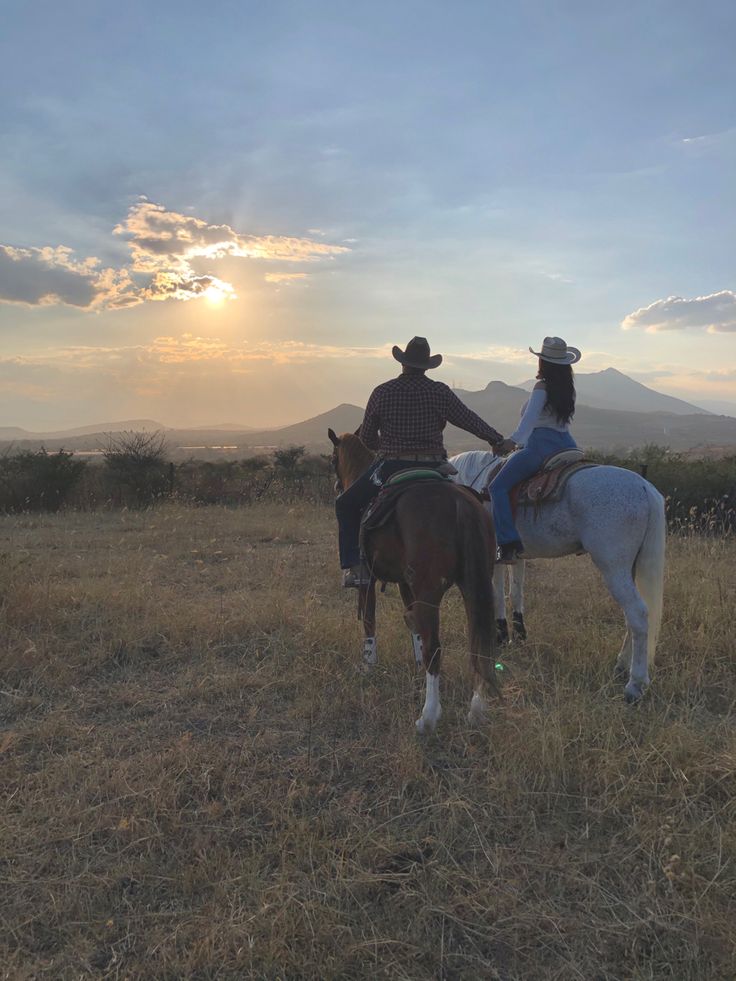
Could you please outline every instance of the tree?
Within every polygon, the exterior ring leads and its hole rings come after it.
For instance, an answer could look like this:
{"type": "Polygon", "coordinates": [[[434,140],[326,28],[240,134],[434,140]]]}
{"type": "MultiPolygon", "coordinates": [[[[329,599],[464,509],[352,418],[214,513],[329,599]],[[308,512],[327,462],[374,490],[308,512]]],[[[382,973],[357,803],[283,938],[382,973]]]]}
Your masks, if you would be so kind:
{"type": "Polygon", "coordinates": [[[293,474],[296,472],[305,452],[305,446],[294,446],[287,448],[274,450],[274,461],[276,468],[289,474],[293,474]]]}
{"type": "Polygon", "coordinates": [[[108,435],[108,445],[104,452],[104,458],[109,478],[118,486],[126,490],[132,499],[131,503],[140,506],[145,506],[169,491],[170,485],[166,453],[166,442],[164,433],[157,431],[152,433],[140,432],[125,432],[108,435]]]}

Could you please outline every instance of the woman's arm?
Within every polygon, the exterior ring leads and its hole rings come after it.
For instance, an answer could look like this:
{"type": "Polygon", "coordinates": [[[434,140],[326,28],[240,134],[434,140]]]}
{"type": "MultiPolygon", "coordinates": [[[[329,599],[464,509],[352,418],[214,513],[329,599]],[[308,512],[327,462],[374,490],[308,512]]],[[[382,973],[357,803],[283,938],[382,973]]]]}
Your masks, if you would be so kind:
{"type": "Polygon", "coordinates": [[[527,403],[518,427],[509,438],[518,444],[524,445],[527,441],[533,430],[538,423],[542,412],[545,406],[547,398],[546,386],[541,382],[536,384],[527,403]]]}

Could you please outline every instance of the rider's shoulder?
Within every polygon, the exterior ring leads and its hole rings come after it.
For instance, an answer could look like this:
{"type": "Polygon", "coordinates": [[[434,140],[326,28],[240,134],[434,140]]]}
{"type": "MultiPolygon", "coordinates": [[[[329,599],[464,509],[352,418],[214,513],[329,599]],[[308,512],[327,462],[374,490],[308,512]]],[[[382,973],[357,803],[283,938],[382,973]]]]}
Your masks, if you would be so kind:
{"type": "Polygon", "coordinates": [[[546,391],[546,382],[543,380],[539,380],[534,384],[533,390],[539,390],[546,391]]]}
{"type": "Polygon", "coordinates": [[[391,379],[383,383],[382,383],[375,387],[372,393],[372,396],[377,396],[386,391],[391,389],[392,386],[395,379],[391,379]]]}

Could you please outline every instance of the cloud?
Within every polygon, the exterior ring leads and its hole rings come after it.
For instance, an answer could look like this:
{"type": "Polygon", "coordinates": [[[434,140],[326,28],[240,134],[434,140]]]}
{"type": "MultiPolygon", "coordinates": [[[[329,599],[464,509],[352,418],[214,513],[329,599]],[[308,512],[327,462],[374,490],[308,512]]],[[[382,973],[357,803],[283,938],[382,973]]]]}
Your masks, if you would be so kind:
{"type": "Polygon", "coordinates": [[[390,345],[375,347],[348,347],[292,341],[228,343],[218,337],[204,337],[187,333],[176,336],[159,336],[147,344],[112,347],[86,346],[71,346],[56,348],[35,356],[0,358],[1,365],[50,366],[67,369],[95,369],[147,362],[170,365],[181,365],[217,361],[235,368],[261,365],[264,361],[276,365],[321,363],[327,360],[375,360],[390,361],[390,345]]]}
{"type": "Polygon", "coordinates": [[[477,351],[467,351],[445,356],[448,363],[464,360],[485,362],[490,361],[513,364],[522,361],[530,362],[531,358],[527,348],[518,348],[497,345],[485,347],[477,351]]]}
{"type": "Polygon", "coordinates": [[[149,284],[141,290],[139,295],[144,299],[153,301],[170,299],[187,300],[204,295],[215,295],[220,299],[235,299],[236,295],[233,286],[211,275],[196,276],[188,273],[182,274],[166,271],[161,271],[155,273],[149,284]]]}
{"type": "Polygon", "coordinates": [[[671,330],[683,330],[689,328],[704,328],[709,333],[736,332],[736,292],[729,290],[723,290],[716,293],[691,299],[673,296],[657,301],[626,316],[620,325],[626,331],[642,326],[649,333],[671,330]]]}
{"type": "Polygon", "coordinates": [[[166,210],[163,206],[142,200],[131,208],[125,221],[115,227],[114,232],[128,238],[132,256],[132,266],[135,271],[150,272],[162,269],[188,271],[191,260],[198,258],[216,259],[230,256],[253,259],[304,262],[327,258],[347,252],[349,248],[303,238],[272,236],[257,236],[239,233],[227,225],[211,225],[198,218],[166,210]]]}
{"type": "Polygon", "coordinates": [[[266,282],[277,284],[284,284],[288,285],[295,282],[305,280],[308,278],[308,274],[303,272],[291,273],[276,272],[274,273],[267,273],[264,278],[266,282]]]}
{"type": "MultiPolygon", "coordinates": [[[[305,238],[274,236],[258,236],[237,232],[229,226],[209,224],[202,219],[166,210],[163,206],[144,200],[132,206],[126,219],[112,230],[127,239],[131,254],[130,263],[120,268],[102,268],[97,257],[77,258],[68,246],[21,248],[0,244],[0,302],[41,306],[64,304],[84,310],[119,309],[149,301],[186,300],[204,296],[217,301],[236,298],[234,287],[208,271],[200,273],[191,264],[231,257],[255,260],[310,263],[332,258],[349,251],[348,247],[305,238]]],[[[306,272],[275,273],[265,275],[268,283],[288,283],[307,278],[306,272]]]]}
{"type": "Polygon", "coordinates": [[[81,308],[89,308],[95,299],[97,290],[95,285],[99,277],[95,269],[99,260],[92,258],[79,263],[74,261],[71,250],[62,247],[21,249],[2,245],[0,249],[0,301],[40,306],[62,303],[81,308]]]}

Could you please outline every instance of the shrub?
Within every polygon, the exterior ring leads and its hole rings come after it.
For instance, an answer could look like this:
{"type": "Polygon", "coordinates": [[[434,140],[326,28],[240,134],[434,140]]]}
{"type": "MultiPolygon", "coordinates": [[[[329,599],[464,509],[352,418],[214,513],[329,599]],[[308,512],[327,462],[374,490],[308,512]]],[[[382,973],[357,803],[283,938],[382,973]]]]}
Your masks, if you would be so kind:
{"type": "Polygon", "coordinates": [[[50,455],[45,449],[35,451],[25,451],[0,457],[0,505],[4,511],[56,511],[65,503],[70,493],[81,477],[86,468],[86,461],[73,459],[73,453],[62,450],[50,455]]]}

